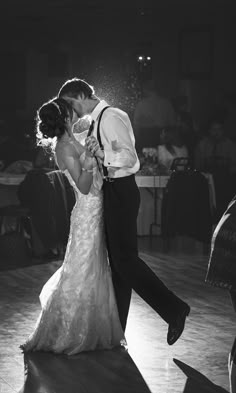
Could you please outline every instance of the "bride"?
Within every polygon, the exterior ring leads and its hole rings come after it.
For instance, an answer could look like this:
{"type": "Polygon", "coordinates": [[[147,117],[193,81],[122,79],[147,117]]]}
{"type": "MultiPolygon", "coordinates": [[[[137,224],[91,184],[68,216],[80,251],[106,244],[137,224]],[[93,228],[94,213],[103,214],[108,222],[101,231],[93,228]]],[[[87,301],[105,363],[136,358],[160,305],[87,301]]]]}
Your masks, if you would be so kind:
{"type": "MultiPolygon", "coordinates": [[[[55,140],[55,155],[58,166],[68,177],[76,193],[76,202],[71,215],[70,234],[63,264],[48,281],[44,286],[40,295],[40,300],[42,309],[34,330],[30,337],[21,347],[25,351],[33,351],[40,350],[71,355],[84,351],[99,349],[109,349],[124,342],[124,334],[120,324],[112,283],[111,274],[107,254],[103,224],[103,214],[102,179],[95,160],[91,154],[75,137],[73,133],[73,124],[78,120],[71,107],[65,100],[58,98],[45,103],[37,112],[37,134],[42,143],[46,141],[55,140]]],[[[93,150],[98,150],[100,145],[96,145],[93,150]]]]}

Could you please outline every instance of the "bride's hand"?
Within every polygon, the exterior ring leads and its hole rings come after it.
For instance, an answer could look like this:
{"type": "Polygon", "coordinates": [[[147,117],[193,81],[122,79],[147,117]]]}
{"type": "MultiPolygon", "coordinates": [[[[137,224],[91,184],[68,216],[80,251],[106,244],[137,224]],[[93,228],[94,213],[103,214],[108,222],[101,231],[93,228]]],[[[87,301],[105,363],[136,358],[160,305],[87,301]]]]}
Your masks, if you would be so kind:
{"type": "Polygon", "coordinates": [[[97,140],[94,136],[89,136],[91,137],[87,137],[85,141],[86,146],[89,151],[90,151],[93,156],[99,148],[99,144],[97,140]]]}
{"type": "Polygon", "coordinates": [[[96,156],[102,159],[104,158],[104,154],[100,147],[100,146],[97,140],[94,136],[93,136],[86,138],[86,141],[85,141],[87,149],[90,151],[93,156],[96,156]]]}

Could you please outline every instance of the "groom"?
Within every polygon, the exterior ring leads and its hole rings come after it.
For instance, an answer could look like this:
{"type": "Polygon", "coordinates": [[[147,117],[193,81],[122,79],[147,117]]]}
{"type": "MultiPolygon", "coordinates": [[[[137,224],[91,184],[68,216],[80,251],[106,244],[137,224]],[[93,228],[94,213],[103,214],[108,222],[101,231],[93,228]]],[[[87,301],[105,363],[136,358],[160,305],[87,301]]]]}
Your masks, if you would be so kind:
{"type": "Polygon", "coordinates": [[[190,311],[190,307],[167,288],[164,284],[145,263],[138,257],[137,234],[137,227],[136,223],[140,202],[139,191],[135,181],[135,174],[139,169],[139,162],[135,148],[135,140],[131,123],[127,114],[118,108],[110,107],[107,103],[96,96],[93,87],[83,80],[75,78],[67,81],[61,88],[58,96],[67,100],[80,118],[88,114],[92,117],[93,134],[86,139],[87,147],[94,152],[94,144],[98,139],[100,147],[95,153],[100,165],[104,180],[103,184],[104,200],[104,214],[107,245],[119,315],[122,327],[125,331],[131,297],[132,288],[168,323],[167,341],[170,346],[176,342],[183,332],[186,318],[190,311]]]}

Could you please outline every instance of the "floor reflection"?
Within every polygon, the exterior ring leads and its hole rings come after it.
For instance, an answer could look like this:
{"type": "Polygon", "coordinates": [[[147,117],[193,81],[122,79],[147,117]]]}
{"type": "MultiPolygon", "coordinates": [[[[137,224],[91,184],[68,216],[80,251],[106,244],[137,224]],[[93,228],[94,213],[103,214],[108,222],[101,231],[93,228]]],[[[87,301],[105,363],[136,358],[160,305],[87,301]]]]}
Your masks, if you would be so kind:
{"type": "Polygon", "coordinates": [[[191,312],[186,324],[184,333],[175,345],[169,347],[166,342],[167,324],[133,291],[126,333],[129,354],[116,353],[91,353],[68,359],[63,357],[40,353],[28,355],[25,361],[28,370],[24,380],[23,357],[19,347],[33,331],[40,311],[38,296],[43,285],[60,265],[60,261],[24,268],[0,272],[0,306],[1,310],[0,333],[0,393],[17,393],[24,384],[23,393],[61,393],[79,392],[94,393],[132,392],[173,393],[201,393],[203,386],[199,387],[199,381],[189,377],[173,362],[173,358],[180,359],[210,379],[206,381],[209,392],[209,380],[216,384],[229,391],[228,358],[235,336],[235,318],[227,291],[211,287],[204,282],[208,259],[204,256],[170,252],[166,254],[156,251],[152,254],[142,252],[141,256],[166,284],[171,289],[190,304],[191,312]]]}
{"type": "Polygon", "coordinates": [[[25,380],[24,385],[19,393],[89,393],[151,393],[138,369],[128,353],[123,349],[116,349],[109,351],[99,351],[83,353],[78,355],[69,357],[62,355],[55,355],[50,353],[38,352],[32,352],[24,355],[25,371],[25,380]]]}

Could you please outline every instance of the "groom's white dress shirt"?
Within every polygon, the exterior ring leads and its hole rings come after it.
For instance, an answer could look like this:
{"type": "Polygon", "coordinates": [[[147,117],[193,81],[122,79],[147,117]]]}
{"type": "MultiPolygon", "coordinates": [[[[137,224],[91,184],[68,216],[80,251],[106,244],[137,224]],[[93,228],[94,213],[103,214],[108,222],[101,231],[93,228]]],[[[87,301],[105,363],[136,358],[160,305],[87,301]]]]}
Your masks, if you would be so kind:
{"type": "MultiPolygon", "coordinates": [[[[129,175],[134,174],[139,170],[140,164],[135,148],[135,138],[130,120],[127,114],[118,108],[110,107],[105,110],[102,116],[100,124],[100,133],[101,139],[104,149],[104,166],[106,166],[108,170],[108,176],[114,178],[129,176],[129,175]]],[[[97,139],[97,130],[99,114],[108,105],[103,99],[94,109],[91,115],[92,120],[94,120],[94,129],[93,134],[97,139]]]]}

